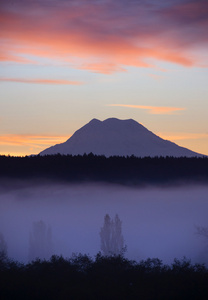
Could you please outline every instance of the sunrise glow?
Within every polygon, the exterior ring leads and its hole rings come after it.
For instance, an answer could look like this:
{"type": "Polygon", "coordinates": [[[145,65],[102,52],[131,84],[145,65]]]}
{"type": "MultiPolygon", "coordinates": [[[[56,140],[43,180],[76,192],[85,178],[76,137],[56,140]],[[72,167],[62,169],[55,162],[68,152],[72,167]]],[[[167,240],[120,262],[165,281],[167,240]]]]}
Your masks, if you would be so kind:
{"type": "Polygon", "coordinates": [[[13,1],[7,0],[0,3],[0,18],[1,22],[0,39],[0,153],[17,153],[30,155],[32,150],[38,153],[48,145],[58,143],[63,139],[55,138],[50,140],[49,136],[69,138],[76,130],[94,118],[103,120],[110,117],[125,119],[134,119],[156,133],[166,131],[168,137],[172,137],[171,132],[176,132],[181,136],[180,141],[181,145],[187,146],[184,132],[191,136],[189,145],[191,149],[208,154],[207,120],[208,104],[207,100],[208,94],[207,80],[208,76],[208,41],[207,37],[208,27],[208,2],[204,0],[194,1],[190,0],[174,1],[132,1],[106,0],[102,1],[78,0],[74,1],[42,0],[33,1],[21,0],[13,1]],[[42,136],[41,141],[31,136],[42,136]],[[198,139],[198,135],[202,137],[203,141],[198,139]]]}

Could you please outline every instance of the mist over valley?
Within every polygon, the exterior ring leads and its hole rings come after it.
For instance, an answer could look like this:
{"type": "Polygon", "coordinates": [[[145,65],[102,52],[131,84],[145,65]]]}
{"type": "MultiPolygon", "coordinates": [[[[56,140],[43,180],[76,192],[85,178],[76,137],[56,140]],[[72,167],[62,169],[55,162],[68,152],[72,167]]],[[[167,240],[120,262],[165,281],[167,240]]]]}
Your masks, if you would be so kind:
{"type": "Polygon", "coordinates": [[[127,247],[126,257],[137,260],[156,257],[170,264],[174,258],[181,259],[185,256],[195,262],[206,263],[208,258],[208,244],[205,238],[196,234],[196,226],[208,227],[207,219],[208,205],[208,187],[204,185],[183,185],[175,187],[157,187],[149,186],[142,188],[103,183],[65,184],[51,181],[39,183],[25,180],[7,182],[1,179],[0,208],[0,230],[4,237],[8,248],[8,256],[19,261],[27,262],[29,258],[30,237],[34,224],[41,221],[51,230],[52,249],[48,256],[55,254],[69,257],[73,253],[85,253],[94,256],[100,251],[100,238],[99,234],[105,215],[109,214],[113,218],[117,213],[122,222],[122,230],[125,243],[127,247]]]}

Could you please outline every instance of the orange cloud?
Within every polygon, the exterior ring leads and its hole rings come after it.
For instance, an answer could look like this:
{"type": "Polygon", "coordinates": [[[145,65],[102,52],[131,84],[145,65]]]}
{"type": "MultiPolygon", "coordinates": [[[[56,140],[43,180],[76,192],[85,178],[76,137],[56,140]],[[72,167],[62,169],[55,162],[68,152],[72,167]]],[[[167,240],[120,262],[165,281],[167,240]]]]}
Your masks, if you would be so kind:
{"type": "Polygon", "coordinates": [[[62,80],[44,79],[30,79],[12,78],[0,78],[0,81],[13,82],[23,83],[38,84],[45,84],[62,85],[78,85],[82,84],[82,82],[76,81],[62,80]]]}
{"type": "Polygon", "coordinates": [[[208,139],[208,133],[188,133],[182,132],[172,133],[166,133],[160,132],[156,134],[164,139],[175,141],[180,140],[187,140],[204,139],[208,139]]]}
{"type": "Polygon", "coordinates": [[[65,142],[69,137],[70,136],[45,136],[27,135],[0,135],[0,145],[27,146],[31,146],[37,148],[43,148],[43,146],[48,147],[48,146],[56,144],[65,142]]]}
{"type": "Polygon", "coordinates": [[[169,107],[151,106],[138,105],[120,104],[110,104],[107,106],[112,106],[123,107],[132,108],[148,110],[149,113],[152,114],[173,114],[178,111],[182,111],[186,109],[185,108],[173,107],[169,107]]]}

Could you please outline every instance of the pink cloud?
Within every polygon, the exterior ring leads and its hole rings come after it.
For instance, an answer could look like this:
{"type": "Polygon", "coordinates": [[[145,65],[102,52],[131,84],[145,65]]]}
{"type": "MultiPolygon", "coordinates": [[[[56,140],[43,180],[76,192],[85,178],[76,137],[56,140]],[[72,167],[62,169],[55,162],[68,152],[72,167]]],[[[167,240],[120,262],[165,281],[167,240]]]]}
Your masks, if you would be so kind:
{"type": "Polygon", "coordinates": [[[126,70],[118,65],[119,64],[111,63],[107,63],[102,62],[104,63],[93,63],[87,64],[87,63],[80,66],[80,69],[87,70],[88,70],[95,73],[110,74],[111,74],[115,72],[126,72],[126,70]]]}
{"type": "Polygon", "coordinates": [[[186,67],[200,64],[200,58],[195,52],[196,47],[204,47],[208,42],[208,6],[207,1],[201,0],[196,2],[190,1],[182,1],[175,4],[173,0],[165,4],[161,1],[149,3],[145,1],[120,1],[116,0],[100,1],[79,0],[75,1],[65,1],[45,0],[32,2],[16,0],[14,7],[4,2],[0,15],[1,23],[0,40],[4,46],[1,50],[0,59],[10,61],[21,60],[24,55],[32,55],[73,62],[73,58],[81,58],[87,62],[76,67],[107,74],[114,72],[124,71],[126,66],[145,67],[151,67],[149,60],[161,60],[179,64],[186,67]]]}
{"type": "Polygon", "coordinates": [[[155,80],[160,80],[164,77],[163,76],[155,74],[149,74],[149,77],[153,78],[155,80]]]}
{"type": "Polygon", "coordinates": [[[12,78],[0,78],[0,81],[11,82],[25,83],[36,84],[45,84],[62,85],[78,85],[82,84],[82,82],[76,81],[62,80],[44,79],[30,79],[12,78]]]}

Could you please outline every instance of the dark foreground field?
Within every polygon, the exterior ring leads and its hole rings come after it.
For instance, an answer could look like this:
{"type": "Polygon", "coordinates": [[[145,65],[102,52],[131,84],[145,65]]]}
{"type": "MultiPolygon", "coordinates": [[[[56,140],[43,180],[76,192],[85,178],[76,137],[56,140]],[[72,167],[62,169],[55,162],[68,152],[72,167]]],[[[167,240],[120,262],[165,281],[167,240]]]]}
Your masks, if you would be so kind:
{"type": "Polygon", "coordinates": [[[39,299],[91,299],[109,299],[140,299],[144,300],[157,299],[163,300],[187,299],[191,300],[198,299],[208,299],[208,269],[201,265],[192,265],[189,261],[185,259],[181,261],[175,260],[171,266],[163,265],[161,261],[157,259],[148,259],[144,261],[136,262],[128,260],[121,256],[108,257],[104,257],[99,254],[93,259],[86,255],[74,255],[68,259],[58,256],[52,256],[49,261],[36,260],[30,263],[25,265],[10,261],[6,258],[2,258],[0,262],[0,300],[19,299],[39,299]]]}

